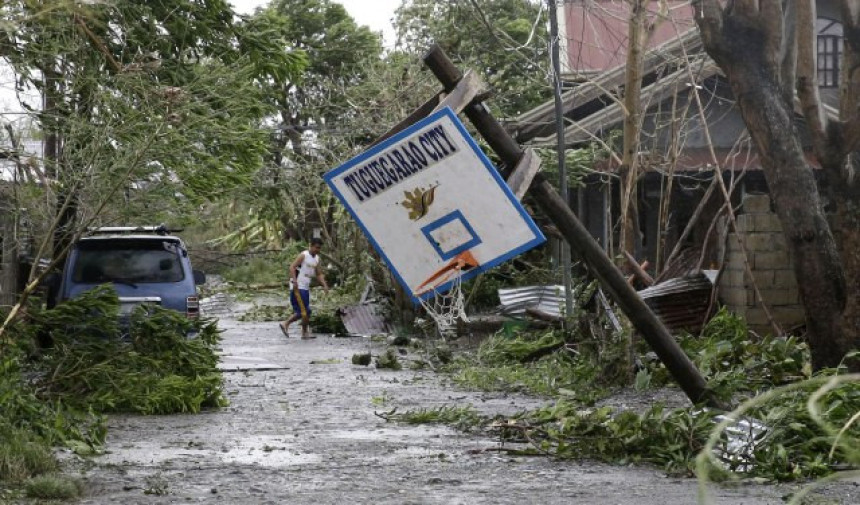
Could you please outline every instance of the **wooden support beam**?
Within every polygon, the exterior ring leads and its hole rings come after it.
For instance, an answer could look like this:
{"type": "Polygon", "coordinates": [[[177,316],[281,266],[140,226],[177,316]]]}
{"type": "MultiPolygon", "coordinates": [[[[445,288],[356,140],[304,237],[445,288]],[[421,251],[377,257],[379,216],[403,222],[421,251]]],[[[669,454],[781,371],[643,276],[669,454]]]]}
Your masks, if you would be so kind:
{"type": "MultiPolygon", "coordinates": [[[[628,284],[622,274],[542,174],[538,172],[528,192],[558,228],[575,253],[588,265],[603,287],[616,302],[662,361],[683,390],[694,403],[718,407],[723,407],[706,385],[704,378],[654,313],[628,284]]],[[[463,110],[467,117],[508,167],[515,167],[524,153],[521,148],[490,113],[483,103],[474,101],[463,110]]],[[[442,84],[446,90],[452,90],[463,76],[438,45],[434,45],[424,57],[424,62],[442,84]]]]}
{"type": "Polygon", "coordinates": [[[507,180],[508,185],[518,200],[521,200],[527,191],[540,168],[540,157],[531,149],[526,149],[513,171],[507,180]]]}
{"type": "Polygon", "coordinates": [[[624,251],[624,255],[634,275],[643,283],[647,286],[652,286],[655,282],[652,276],[649,275],[645,270],[648,265],[648,260],[644,261],[640,266],[639,262],[627,251],[624,251]]]}
{"type": "Polygon", "coordinates": [[[486,87],[479,77],[474,72],[467,72],[463,78],[456,84],[455,88],[442,99],[438,105],[434,108],[433,112],[437,111],[445,107],[449,107],[459,114],[480,93],[484,91],[486,87]]]}

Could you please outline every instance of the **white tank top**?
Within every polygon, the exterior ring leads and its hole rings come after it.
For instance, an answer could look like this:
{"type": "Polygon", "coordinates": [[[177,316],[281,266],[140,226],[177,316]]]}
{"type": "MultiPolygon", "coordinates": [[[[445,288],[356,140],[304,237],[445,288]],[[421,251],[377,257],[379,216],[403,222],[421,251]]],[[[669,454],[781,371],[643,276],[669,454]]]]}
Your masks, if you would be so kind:
{"type": "Polygon", "coordinates": [[[316,274],[316,268],[319,263],[319,255],[313,257],[308,250],[302,251],[303,260],[298,270],[297,279],[298,288],[304,290],[309,290],[312,279],[316,274]]]}

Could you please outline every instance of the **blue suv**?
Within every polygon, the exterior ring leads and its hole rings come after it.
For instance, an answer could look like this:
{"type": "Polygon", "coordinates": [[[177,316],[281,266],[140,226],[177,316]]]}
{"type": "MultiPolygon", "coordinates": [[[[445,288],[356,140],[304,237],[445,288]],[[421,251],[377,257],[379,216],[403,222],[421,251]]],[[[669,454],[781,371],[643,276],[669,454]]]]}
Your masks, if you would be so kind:
{"type": "Polygon", "coordinates": [[[202,272],[193,270],[185,244],[162,225],[155,227],[107,227],[90,230],[90,235],[81,238],[75,243],[66,260],[57,295],[57,302],[69,300],[98,285],[111,283],[116,291],[120,302],[120,315],[123,323],[127,324],[133,310],[140,304],[153,304],[185,314],[189,318],[198,318],[200,314],[199,300],[196,286],[205,282],[205,276],[202,272]]]}

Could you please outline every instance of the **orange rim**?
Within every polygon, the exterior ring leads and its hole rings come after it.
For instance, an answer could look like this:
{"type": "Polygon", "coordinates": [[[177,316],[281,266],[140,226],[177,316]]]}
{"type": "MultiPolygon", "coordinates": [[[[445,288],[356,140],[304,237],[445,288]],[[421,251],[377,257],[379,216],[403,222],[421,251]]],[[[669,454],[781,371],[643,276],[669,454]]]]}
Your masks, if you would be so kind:
{"type": "Polygon", "coordinates": [[[416,294],[422,294],[440,285],[450,278],[452,273],[456,271],[463,272],[467,271],[479,265],[477,261],[469,250],[458,254],[446,265],[435,272],[416,288],[416,294]]]}

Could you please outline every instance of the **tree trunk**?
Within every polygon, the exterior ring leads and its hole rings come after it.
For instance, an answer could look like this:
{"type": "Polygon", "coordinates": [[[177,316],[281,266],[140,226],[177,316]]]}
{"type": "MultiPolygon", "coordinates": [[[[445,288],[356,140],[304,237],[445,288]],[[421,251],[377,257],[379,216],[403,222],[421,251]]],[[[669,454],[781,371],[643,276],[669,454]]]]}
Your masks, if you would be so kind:
{"type": "Polygon", "coordinates": [[[626,75],[624,91],[624,104],[626,112],[623,124],[623,145],[622,162],[619,170],[620,192],[620,225],[619,252],[637,256],[640,248],[640,239],[638,213],[638,198],[637,185],[639,169],[638,159],[641,110],[641,83],[643,71],[643,62],[642,51],[645,39],[646,5],[645,0],[634,0],[630,1],[631,15],[628,26],[628,47],[626,63],[626,75]]]}
{"type": "MultiPolygon", "coordinates": [[[[860,349],[860,281],[860,234],[860,208],[856,205],[860,200],[860,188],[856,183],[850,186],[846,185],[838,193],[841,197],[837,202],[837,213],[834,221],[838,234],[837,240],[846,279],[850,280],[846,285],[845,306],[841,316],[836,322],[840,327],[840,331],[833,333],[833,344],[835,352],[845,352],[860,349]]],[[[854,371],[860,369],[860,364],[855,360],[845,363],[854,371]]],[[[834,360],[840,356],[833,356],[834,360]]]]}
{"type": "Polygon", "coordinates": [[[17,243],[14,231],[15,213],[11,212],[7,209],[0,208],[0,307],[4,306],[7,307],[14,305],[17,297],[18,264],[17,243]]]}
{"type": "MultiPolygon", "coordinates": [[[[697,13],[696,19],[699,24],[707,51],[725,72],[748,130],[756,146],[775,209],[783,228],[794,265],[794,269],[806,315],[807,335],[812,353],[813,367],[817,369],[838,365],[846,353],[857,347],[857,320],[848,322],[845,274],[834,237],[827,222],[812,170],[804,154],[794,122],[794,108],[785,87],[794,87],[794,82],[783,83],[781,66],[782,12],[776,13],[779,2],[763,4],[760,11],[721,11],[717,2],[704,1],[704,10],[697,13]]],[[[844,228],[850,234],[857,234],[856,220],[853,229],[844,228]]]]}

